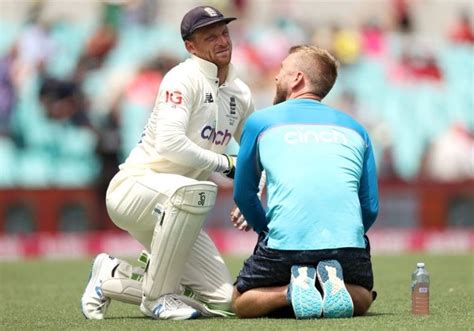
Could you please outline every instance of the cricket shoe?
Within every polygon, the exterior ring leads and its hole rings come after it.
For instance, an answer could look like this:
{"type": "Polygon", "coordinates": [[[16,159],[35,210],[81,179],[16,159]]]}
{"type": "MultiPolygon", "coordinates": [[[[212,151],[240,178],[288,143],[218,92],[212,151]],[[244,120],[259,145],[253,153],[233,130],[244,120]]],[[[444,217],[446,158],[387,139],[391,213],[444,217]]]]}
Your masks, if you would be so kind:
{"type": "Polygon", "coordinates": [[[162,296],[158,299],[153,301],[149,301],[144,297],[140,306],[140,309],[143,314],[154,319],[173,320],[182,320],[195,319],[201,316],[201,313],[197,310],[186,304],[182,301],[174,294],[167,294],[162,296]]]}
{"type": "Polygon", "coordinates": [[[322,288],[323,292],[323,316],[327,318],[352,317],[353,315],[353,302],[349,293],[344,283],[342,267],[337,260],[326,260],[319,263],[317,267],[317,277],[322,288]]]}
{"type": "Polygon", "coordinates": [[[288,287],[287,298],[292,307],[297,319],[301,319],[320,318],[322,311],[322,300],[321,295],[315,286],[316,276],[316,271],[314,267],[295,265],[291,267],[291,276],[290,283],[288,287]]]}
{"type": "Polygon", "coordinates": [[[111,300],[103,294],[101,286],[103,281],[112,277],[112,270],[121,262],[116,258],[104,253],[100,253],[94,260],[90,274],[89,280],[81,299],[81,307],[83,315],[88,319],[100,320],[103,319],[111,300]]]}

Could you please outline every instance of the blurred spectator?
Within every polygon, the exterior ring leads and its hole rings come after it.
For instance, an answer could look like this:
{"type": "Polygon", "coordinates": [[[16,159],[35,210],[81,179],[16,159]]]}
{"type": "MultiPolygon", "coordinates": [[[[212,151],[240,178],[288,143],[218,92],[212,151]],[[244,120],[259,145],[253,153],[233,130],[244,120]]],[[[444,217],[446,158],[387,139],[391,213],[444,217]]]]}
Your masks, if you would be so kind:
{"type": "Polygon", "coordinates": [[[170,55],[162,55],[148,62],[143,65],[125,88],[124,94],[126,99],[138,105],[150,108],[153,106],[157,92],[163,76],[167,72],[179,62],[178,58],[170,55]]]}
{"type": "Polygon", "coordinates": [[[11,48],[11,50],[4,57],[0,58],[0,136],[8,136],[10,132],[10,121],[16,101],[17,94],[14,81],[15,73],[15,68],[17,60],[17,54],[18,54],[16,45],[11,48]]]}
{"type": "MultiPolygon", "coordinates": [[[[384,15],[378,15],[366,20],[357,29],[346,26],[329,26],[330,16],[315,20],[312,13],[298,12],[298,20],[291,16],[298,7],[297,2],[285,2],[285,6],[271,3],[274,11],[270,22],[262,20],[251,21],[255,14],[247,10],[254,8],[254,3],[247,0],[212,0],[239,18],[232,30],[234,37],[234,58],[237,69],[251,87],[257,108],[269,107],[274,95],[273,85],[275,73],[289,46],[301,43],[313,43],[325,48],[330,48],[342,65],[340,73],[344,78],[332,93],[331,99],[367,126],[373,137],[381,177],[394,176],[393,163],[399,164],[399,153],[393,153],[400,142],[394,136],[406,134],[405,120],[421,121],[415,105],[410,98],[416,100],[418,85],[443,83],[459,105],[458,110],[448,107],[446,119],[457,118],[467,119],[472,103],[469,87],[472,83],[472,48],[446,45],[448,39],[456,43],[473,45],[474,33],[471,14],[467,8],[460,14],[445,36],[425,35],[429,30],[417,31],[416,10],[427,10],[427,3],[414,6],[415,0],[391,0],[384,4],[395,23],[389,30],[383,23],[384,15]],[[432,49],[423,45],[434,40],[436,44],[432,49]],[[388,73],[390,85],[384,83],[384,73],[388,73]]],[[[46,22],[43,7],[54,6],[54,1],[33,1],[25,18],[26,23],[14,36],[6,30],[0,37],[0,47],[12,50],[0,58],[0,135],[8,135],[10,131],[29,131],[28,121],[39,96],[49,119],[93,128],[99,139],[97,154],[101,158],[104,172],[100,177],[107,177],[127,143],[134,144],[137,137],[135,126],[142,121],[141,117],[153,107],[155,93],[164,75],[184,53],[169,47],[172,37],[166,27],[168,16],[157,22],[155,18],[168,3],[152,0],[103,0],[95,22],[89,17],[81,17],[82,21],[71,21],[69,32],[82,46],[80,60],[72,77],[53,76],[41,71],[60,58],[57,45],[67,48],[61,41],[64,35],[59,24],[52,31],[46,22]],[[117,47],[127,45],[121,29],[143,33],[143,39],[130,44],[133,49],[117,47]],[[105,62],[112,52],[120,61],[105,62]],[[160,57],[149,59],[154,47],[160,57]],[[92,35],[87,23],[97,27],[92,35]],[[144,42],[153,39],[151,48],[144,42]],[[9,128],[11,118],[16,130],[9,128]],[[138,58],[135,54],[148,54],[138,58]],[[127,55],[133,59],[129,64],[127,55]]],[[[430,93],[439,93],[430,86],[424,90],[426,100],[431,100],[430,93]]],[[[421,137],[430,137],[438,129],[431,129],[428,133],[420,132],[421,137]]],[[[437,148],[433,142],[429,154],[432,161],[437,148]]],[[[361,15],[350,22],[356,24],[367,17],[361,15]]],[[[445,102],[433,101],[429,109],[445,102]]],[[[465,6],[456,2],[457,9],[465,6]]],[[[432,20],[433,25],[444,23],[432,20]]],[[[419,125],[421,131],[427,126],[419,125]]]]}
{"type": "Polygon", "coordinates": [[[419,52],[419,54],[415,54],[412,52],[404,50],[401,54],[399,59],[395,61],[392,65],[388,67],[388,78],[394,83],[416,83],[421,81],[438,83],[443,81],[443,76],[442,71],[433,55],[427,52],[419,52]]]}
{"type": "Polygon", "coordinates": [[[87,43],[83,53],[80,60],[88,69],[95,69],[101,66],[109,53],[116,45],[117,41],[117,33],[116,29],[113,25],[104,23],[96,29],[94,33],[90,38],[87,43]]]}
{"type": "Polygon", "coordinates": [[[379,58],[383,56],[386,50],[385,39],[385,32],[375,18],[373,18],[363,24],[360,32],[361,44],[363,54],[369,57],[375,58],[379,58]]]}
{"type": "Polygon", "coordinates": [[[105,0],[101,2],[102,6],[102,21],[104,25],[109,26],[118,31],[122,23],[123,15],[124,8],[127,0],[105,0]]]}
{"type": "Polygon", "coordinates": [[[123,16],[123,20],[122,24],[125,26],[132,25],[136,25],[151,26],[156,20],[157,11],[158,7],[158,1],[154,0],[129,0],[124,4],[123,16]]]}
{"type": "Polygon", "coordinates": [[[122,14],[124,1],[114,0],[108,0],[103,2],[102,3],[102,15],[100,24],[89,38],[80,57],[79,65],[87,71],[100,68],[108,55],[116,46],[118,41],[118,30],[122,23],[122,14]]]}
{"type": "Polygon", "coordinates": [[[438,82],[442,80],[442,75],[440,67],[439,67],[435,58],[431,53],[426,55],[414,56],[410,58],[408,65],[409,67],[410,73],[414,80],[422,80],[438,82]]]}
{"type": "Polygon", "coordinates": [[[392,0],[392,4],[394,16],[395,26],[397,31],[408,34],[412,32],[414,28],[413,19],[409,2],[411,0],[392,0]]]}
{"type": "Polygon", "coordinates": [[[231,0],[231,2],[236,13],[235,17],[244,17],[247,10],[249,1],[247,0],[231,0]]]}
{"type": "MultiPolygon", "coordinates": [[[[462,12],[459,16],[457,20],[449,32],[449,38],[452,42],[457,43],[465,43],[470,44],[474,43],[474,31],[470,17],[468,11],[466,12],[462,12]]],[[[472,7],[470,13],[472,15],[472,7]]]]}
{"type": "Polygon", "coordinates": [[[290,46],[304,42],[307,39],[304,32],[297,23],[289,19],[283,15],[277,15],[268,26],[263,26],[257,25],[251,30],[247,30],[248,37],[252,48],[255,52],[248,49],[246,51],[249,59],[258,61],[261,71],[271,71],[280,66],[281,60],[283,58],[287,55],[287,51],[290,46]]]}
{"type": "Polygon", "coordinates": [[[18,40],[18,53],[20,62],[26,67],[28,72],[36,71],[40,65],[48,60],[52,56],[54,56],[55,46],[54,42],[50,35],[50,28],[49,24],[43,21],[39,21],[37,22],[30,22],[23,31],[18,40]]]}
{"type": "Polygon", "coordinates": [[[40,101],[44,108],[48,117],[53,120],[60,121],[66,121],[76,126],[90,126],[90,123],[86,109],[87,105],[86,101],[82,93],[79,85],[75,81],[61,80],[46,76],[44,76],[40,87],[39,96],[40,101]]]}
{"type": "Polygon", "coordinates": [[[350,65],[355,63],[359,58],[361,51],[361,43],[358,31],[346,28],[341,28],[334,24],[332,31],[333,44],[331,49],[332,53],[340,63],[342,65],[350,65]]]}
{"type": "Polygon", "coordinates": [[[108,216],[105,203],[104,204],[107,189],[111,179],[118,171],[118,167],[121,161],[121,157],[122,145],[120,129],[120,106],[121,98],[117,98],[113,104],[111,110],[107,112],[100,122],[97,129],[98,141],[96,152],[100,163],[100,172],[95,185],[96,192],[98,201],[103,203],[98,204],[100,221],[99,224],[104,227],[112,222],[108,220],[108,216]]]}
{"type": "Polygon", "coordinates": [[[474,132],[468,130],[463,123],[454,123],[442,134],[436,138],[428,149],[425,159],[424,172],[426,176],[433,180],[446,181],[458,181],[474,179],[474,132]]]}

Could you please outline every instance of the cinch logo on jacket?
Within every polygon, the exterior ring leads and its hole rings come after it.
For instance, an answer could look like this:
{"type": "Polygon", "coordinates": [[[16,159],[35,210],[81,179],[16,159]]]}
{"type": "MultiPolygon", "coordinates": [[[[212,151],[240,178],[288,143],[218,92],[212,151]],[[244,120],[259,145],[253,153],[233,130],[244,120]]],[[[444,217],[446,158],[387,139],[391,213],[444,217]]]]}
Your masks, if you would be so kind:
{"type": "Polygon", "coordinates": [[[201,132],[201,136],[203,139],[211,141],[213,144],[220,145],[227,145],[231,139],[232,135],[227,129],[223,132],[224,131],[215,131],[217,130],[209,125],[203,128],[201,132]]]}
{"type": "Polygon", "coordinates": [[[309,129],[305,130],[299,129],[295,129],[289,131],[285,133],[284,138],[285,142],[292,145],[295,144],[321,143],[340,143],[347,144],[348,141],[344,133],[333,130],[313,130],[309,129]]]}

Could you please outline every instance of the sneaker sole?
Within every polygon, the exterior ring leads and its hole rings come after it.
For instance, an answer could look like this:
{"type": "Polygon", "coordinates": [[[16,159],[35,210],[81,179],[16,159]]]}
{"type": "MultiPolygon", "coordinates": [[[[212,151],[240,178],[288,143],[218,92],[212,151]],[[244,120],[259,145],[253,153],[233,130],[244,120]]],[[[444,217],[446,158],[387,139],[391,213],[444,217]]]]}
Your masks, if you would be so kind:
{"type": "Polygon", "coordinates": [[[342,268],[337,260],[329,260],[327,261],[321,261],[317,267],[317,277],[324,293],[322,307],[324,317],[329,318],[336,318],[353,317],[353,303],[351,297],[344,284],[342,268]],[[334,272],[329,273],[328,268],[333,268],[334,272]]]}
{"type": "MultiPolygon", "coordinates": [[[[183,316],[178,316],[174,315],[174,316],[165,314],[161,315],[161,316],[147,309],[143,303],[143,301],[140,305],[140,311],[146,316],[156,320],[185,320],[196,319],[200,317],[201,313],[197,310],[191,311],[187,314],[181,315],[183,316]]],[[[157,310],[159,309],[154,308],[157,310]]]]}
{"type": "Polygon", "coordinates": [[[88,319],[95,319],[90,316],[87,313],[86,309],[84,307],[83,298],[85,294],[86,293],[90,291],[88,290],[95,290],[89,287],[93,287],[96,281],[97,281],[98,273],[101,267],[104,260],[105,259],[110,257],[106,254],[104,253],[100,253],[94,260],[92,264],[87,285],[85,290],[82,296],[80,301],[81,307],[81,311],[85,318],[88,319]]]}
{"type": "Polygon", "coordinates": [[[313,267],[293,265],[291,269],[291,274],[292,274],[290,286],[291,286],[290,294],[290,298],[294,313],[297,319],[307,319],[320,317],[322,312],[322,300],[321,295],[315,286],[316,275],[316,271],[313,267]],[[303,284],[298,284],[298,278],[301,278],[303,273],[307,273],[303,284]]]}
{"type": "Polygon", "coordinates": [[[144,306],[143,301],[140,305],[140,310],[145,316],[155,319],[157,319],[157,317],[150,311],[144,306]]]}

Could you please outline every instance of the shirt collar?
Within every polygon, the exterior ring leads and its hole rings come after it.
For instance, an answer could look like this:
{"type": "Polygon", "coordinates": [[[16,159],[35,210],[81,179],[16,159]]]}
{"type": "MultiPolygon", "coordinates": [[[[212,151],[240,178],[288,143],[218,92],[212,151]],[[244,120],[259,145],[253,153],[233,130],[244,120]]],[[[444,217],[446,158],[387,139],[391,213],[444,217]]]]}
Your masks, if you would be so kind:
{"type": "MultiPolygon", "coordinates": [[[[193,61],[197,66],[202,73],[208,78],[215,80],[217,77],[217,66],[213,63],[198,57],[194,55],[191,55],[191,58],[193,61]]],[[[223,85],[225,85],[231,82],[235,79],[236,79],[236,73],[234,67],[231,62],[229,66],[229,71],[226,80],[223,85]]]]}

